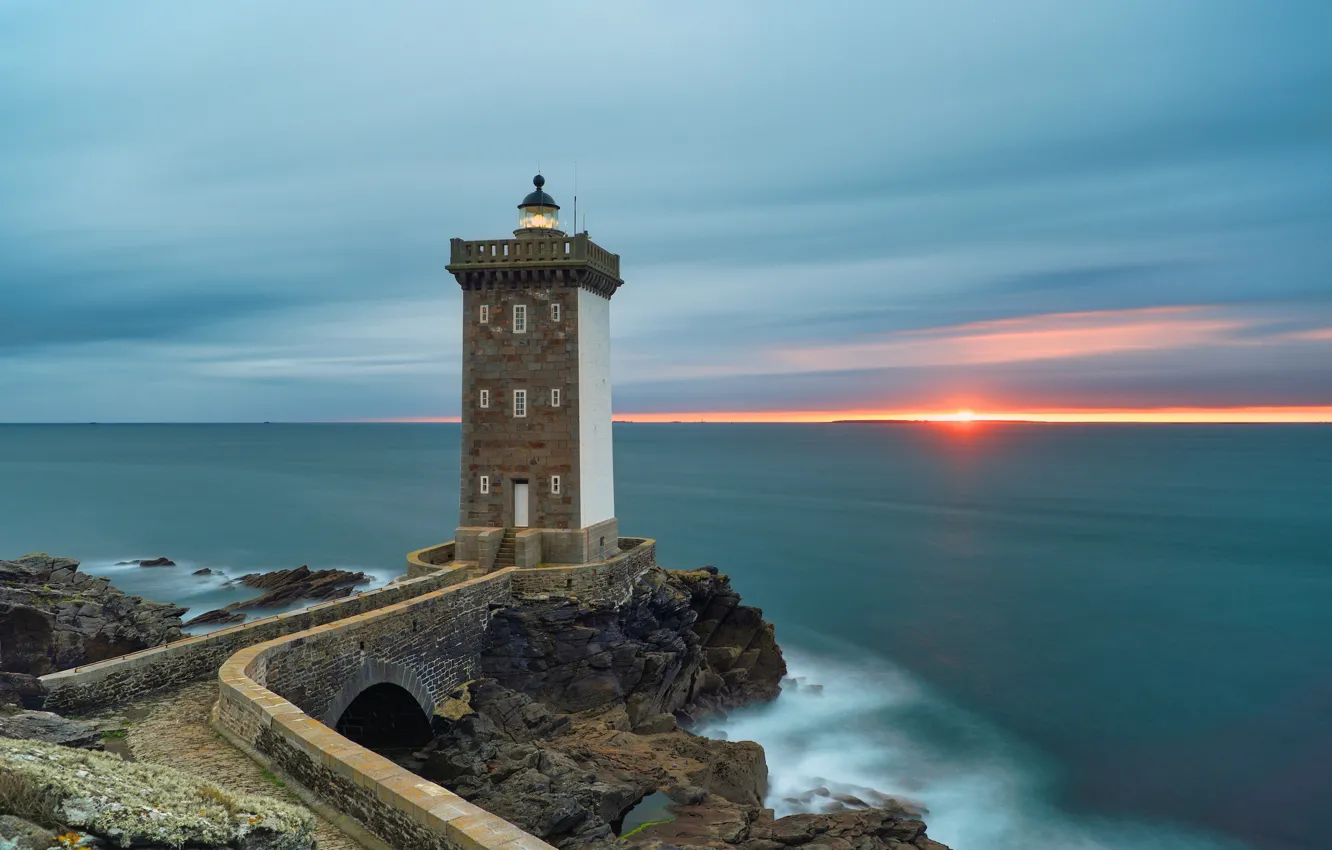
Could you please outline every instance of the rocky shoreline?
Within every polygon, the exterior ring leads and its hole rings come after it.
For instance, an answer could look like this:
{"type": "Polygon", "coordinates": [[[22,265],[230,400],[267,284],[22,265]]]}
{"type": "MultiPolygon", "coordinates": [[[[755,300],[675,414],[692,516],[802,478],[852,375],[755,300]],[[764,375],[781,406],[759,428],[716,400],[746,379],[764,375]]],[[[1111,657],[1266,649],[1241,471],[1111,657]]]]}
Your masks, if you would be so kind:
{"type": "Polygon", "coordinates": [[[706,847],[757,850],[802,847],[947,850],[928,838],[916,811],[882,794],[828,802],[839,811],[776,818],[764,805],[768,770],[761,745],[710,739],[686,731],[691,724],[731,709],[776,699],[787,671],[772,627],[757,609],[743,604],[725,576],[712,569],[673,573],[656,568],[640,578],[628,603],[617,607],[587,604],[565,597],[537,597],[493,614],[482,659],[484,677],[460,690],[450,710],[436,717],[434,740],[410,758],[417,772],[558,847],[706,847]],[[653,796],[659,797],[657,821],[626,829],[627,814],[653,796]]]}
{"type": "Polygon", "coordinates": [[[179,639],[182,634],[181,616],[187,609],[171,604],[148,601],[124,593],[110,584],[109,579],[80,572],[79,561],[36,553],[11,561],[0,560],[0,671],[36,676],[87,664],[179,639]]]}
{"type": "MultiPolygon", "coordinates": [[[[702,847],[759,850],[806,847],[839,850],[947,850],[927,837],[918,811],[876,791],[822,802],[823,812],[776,817],[766,805],[767,769],[763,748],[754,742],[715,740],[688,731],[696,724],[739,707],[771,701],[780,695],[787,670],[772,626],[713,568],[673,573],[654,567],[638,578],[626,603],[597,604],[562,595],[524,597],[492,612],[481,653],[481,677],[461,687],[437,712],[418,749],[384,754],[560,849],[702,847]]],[[[26,670],[0,676],[0,738],[85,754],[102,746],[99,734],[79,722],[17,707],[40,703],[40,687],[28,670],[48,671],[68,657],[91,661],[104,648],[128,646],[129,651],[180,637],[180,608],[125,596],[104,580],[78,572],[78,562],[41,555],[0,563],[1,616],[22,609],[17,622],[34,626],[33,634],[13,634],[0,648],[26,670]]],[[[348,594],[363,574],[302,568],[240,578],[281,605],[300,598],[334,598],[348,594]]],[[[223,830],[191,847],[310,847],[309,829],[302,827],[259,839],[223,830]]],[[[34,822],[0,818],[0,846],[48,846],[19,843],[34,822]]],[[[22,750],[7,744],[0,754],[0,814],[4,811],[3,783],[22,750]]],[[[77,824],[57,811],[34,828],[77,824]]],[[[82,758],[115,759],[115,755],[92,753],[82,758]]],[[[109,839],[88,829],[93,844],[109,839]]]]}

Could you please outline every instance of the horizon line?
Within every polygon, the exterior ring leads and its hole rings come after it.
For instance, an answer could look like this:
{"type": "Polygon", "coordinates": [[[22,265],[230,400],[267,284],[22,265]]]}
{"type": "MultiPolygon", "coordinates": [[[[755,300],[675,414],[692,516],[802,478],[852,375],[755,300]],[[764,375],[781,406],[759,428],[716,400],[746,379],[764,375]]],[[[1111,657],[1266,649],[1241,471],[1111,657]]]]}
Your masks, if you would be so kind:
{"type": "MultiPolygon", "coordinates": [[[[1140,424],[1332,424],[1332,406],[1235,406],[1231,407],[1102,408],[1014,410],[955,409],[947,410],[829,410],[630,412],[612,414],[614,422],[645,424],[812,424],[896,422],[947,423],[1140,424]]],[[[413,417],[365,420],[358,421],[407,423],[460,422],[459,416],[442,417],[413,417]]]]}
{"type": "MultiPolygon", "coordinates": [[[[1102,408],[1015,410],[954,409],[950,410],[796,410],[742,411],[630,412],[613,414],[613,421],[628,424],[842,424],[907,423],[1116,424],[1332,424],[1332,406],[1237,406],[1229,407],[1102,408]]],[[[85,420],[54,422],[4,422],[0,425],[121,425],[144,424],[168,425],[301,424],[423,424],[460,422],[459,415],[337,419],[258,420],[225,422],[200,420],[148,421],[85,420]]]]}

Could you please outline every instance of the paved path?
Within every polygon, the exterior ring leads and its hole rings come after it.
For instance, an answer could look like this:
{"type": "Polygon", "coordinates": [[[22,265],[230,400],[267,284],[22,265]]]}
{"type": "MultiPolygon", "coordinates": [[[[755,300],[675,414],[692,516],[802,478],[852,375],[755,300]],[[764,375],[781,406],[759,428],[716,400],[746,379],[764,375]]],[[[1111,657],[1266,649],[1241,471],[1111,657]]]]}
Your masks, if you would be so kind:
{"type": "MultiPolygon", "coordinates": [[[[299,799],[276,785],[273,779],[265,778],[263,768],[233,747],[207,724],[207,716],[218,696],[218,684],[213,680],[154,695],[86,719],[105,729],[126,728],[124,742],[135,760],[172,767],[211,781],[227,789],[287,799],[293,805],[305,808],[299,799]]],[[[361,845],[313,812],[316,822],[316,840],[319,850],[362,850],[361,845]]]]}

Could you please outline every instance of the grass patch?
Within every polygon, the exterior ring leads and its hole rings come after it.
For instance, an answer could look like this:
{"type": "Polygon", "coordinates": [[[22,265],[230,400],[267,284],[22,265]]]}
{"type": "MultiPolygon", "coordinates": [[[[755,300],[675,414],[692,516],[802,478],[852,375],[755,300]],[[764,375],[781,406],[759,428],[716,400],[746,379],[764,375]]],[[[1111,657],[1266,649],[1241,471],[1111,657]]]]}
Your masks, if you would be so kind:
{"type": "Polygon", "coordinates": [[[105,730],[101,732],[101,738],[105,740],[118,739],[122,739],[126,738],[128,733],[125,729],[114,729],[110,730],[105,730]]]}
{"type": "Polygon", "coordinates": [[[0,766],[0,813],[10,814],[48,828],[60,828],[57,816],[59,797],[54,791],[33,778],[0,766]]]}
{"type": "Polygon", "coordinates": [[[263,779],[278,788],[285,788],[286,786],[285,782],[278,777],[267,768],[261,770],[261,775],[263,779]]]}
{"type": "Polygon", "coordinates": [[[204,785],[198,789],[200,796],[215,803],[225,810],[231,817],[235,817],[242,812],[243,808],[232,795],[214,786],[204,785]]]}

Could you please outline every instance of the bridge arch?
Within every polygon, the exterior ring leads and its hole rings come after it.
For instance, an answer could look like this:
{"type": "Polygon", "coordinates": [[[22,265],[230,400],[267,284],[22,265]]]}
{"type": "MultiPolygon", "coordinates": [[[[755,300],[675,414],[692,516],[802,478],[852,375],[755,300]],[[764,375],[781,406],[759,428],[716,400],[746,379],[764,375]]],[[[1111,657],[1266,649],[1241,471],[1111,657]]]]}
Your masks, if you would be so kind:
{"type": "Polygon", "coordinates": [[[321,719],[324,724],[362,745],[375,750],[419,746],[429,740],[435,702],[431,693],[414,669],[402,664],[368,658],[345,683],[329,704],[321,719]],[[364,727],[367,731],[359,734],[356,727],[364,727]]]}

